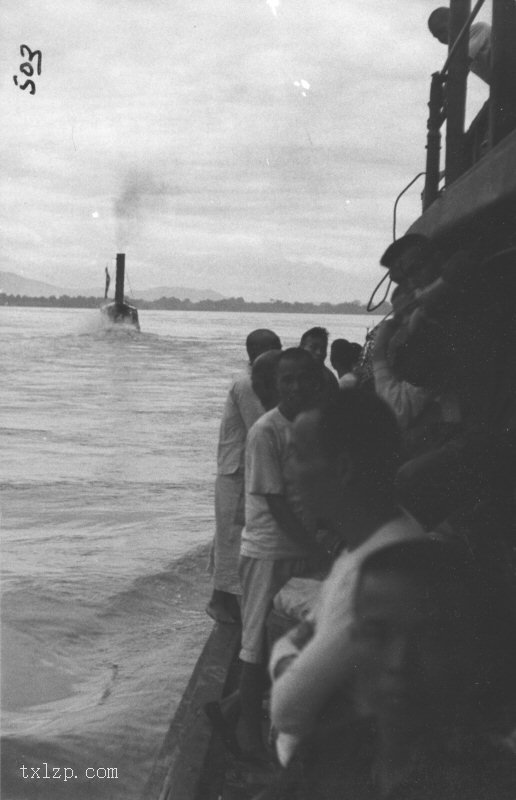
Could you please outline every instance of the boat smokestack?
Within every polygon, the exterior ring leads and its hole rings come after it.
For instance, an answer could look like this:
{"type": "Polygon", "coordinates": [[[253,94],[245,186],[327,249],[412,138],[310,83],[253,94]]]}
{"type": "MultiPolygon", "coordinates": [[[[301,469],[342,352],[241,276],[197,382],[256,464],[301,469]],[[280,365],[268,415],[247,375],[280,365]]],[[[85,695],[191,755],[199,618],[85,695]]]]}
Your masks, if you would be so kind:
{"type": "Polygon", "coordinates": [[[124,304],[124,290],[125,268],[125,254],[120,253],[116,255],[116,275],[115,298],[115,303],[124,304]]]}

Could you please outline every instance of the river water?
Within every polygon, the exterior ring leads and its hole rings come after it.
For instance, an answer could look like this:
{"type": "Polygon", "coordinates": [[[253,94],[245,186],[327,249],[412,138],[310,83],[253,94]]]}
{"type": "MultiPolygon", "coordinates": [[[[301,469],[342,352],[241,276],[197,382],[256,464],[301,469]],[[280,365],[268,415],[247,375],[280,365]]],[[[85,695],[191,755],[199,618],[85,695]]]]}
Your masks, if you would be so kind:
{"type": "Polygon", "coordinates": [[[206,567],[213,526],[213,483],[218,424],[229,380],[245,363],[244,339],[252,328],[273,327],[287,347],[297,344],[302,331],[317,324],[328,327],[331,338],[342,337],[361,342],[377,317],[349,316],[141,311],[142,334],[121,327],[104,328],[97,310],[0,308],[0,353],[2,376],[0,507],[2,515],[2,799],[49,798],[132,800],[140,797],[169,722],[212,624],[203,610],[211,589],[206,567]]]}

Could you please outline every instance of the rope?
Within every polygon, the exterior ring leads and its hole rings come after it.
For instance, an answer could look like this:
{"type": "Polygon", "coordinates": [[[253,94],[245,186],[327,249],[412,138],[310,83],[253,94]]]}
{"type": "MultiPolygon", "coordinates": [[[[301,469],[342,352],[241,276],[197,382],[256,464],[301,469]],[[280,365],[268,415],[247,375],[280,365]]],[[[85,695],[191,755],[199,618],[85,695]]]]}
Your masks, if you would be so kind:
{"type": "Polygon", "coordinates": [[[130,293],[131,298],[134,300],[134,296],[128,273],[127,269],[125,272],[125,274],[126,278],[129,285],[130,293]]]}
{"type": "MultiPolygon", "coordinates": [[[[374,312],[386,301],[392,282],[389,270],[385,274],[375,287],[370,297],[366,307],[368,312],[374,312]],[[388,277],[389,281],[384,295],[381,301],[375,305],[373,305],[375,297],[382,284],[388,277]]],[[[424,171],[418,173],[402,190],[398,195],[395,201],[393,211],[393,241],[396,241],[396,219],[398,202],[406,191],[422,176],[426,174],[424,171]]],[[[390,312],[385,316],[389,316],[390,312]]]]}
{"type": "Polygon", "coordinates": [[[396,220],[397,206],[399,201],[403,195],[416,181],[419,177],[426,175],[426,171],[422,171],[417,174],[405,187],[398,195],[396,199],[394,204],[393,215],[393,241],[396,241],[396,220]]]}
{"type": "Polygon", "coordinates": [[[387,271],[378,283],[374,289],[370,297],[366,307],[368,312],[373,312],[379,308],[383,304],[387,298],[390,288],[392,281],[389,270],[387,271]],[[386,279],[390,279],[386,289],[384,296],[380,302],[373,306],[373,301],[375,296],[379,289],[382,284],[386,279]]]}

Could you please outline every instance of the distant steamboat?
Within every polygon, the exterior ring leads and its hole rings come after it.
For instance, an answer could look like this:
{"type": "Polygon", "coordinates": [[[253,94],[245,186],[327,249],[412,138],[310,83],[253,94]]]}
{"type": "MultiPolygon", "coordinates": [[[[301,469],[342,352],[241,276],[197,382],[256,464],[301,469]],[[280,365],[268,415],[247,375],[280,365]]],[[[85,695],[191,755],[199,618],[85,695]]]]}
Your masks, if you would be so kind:
{"type": "Polygon", "coordinates": [[[114,301],[103,304],[100,309],[102,314],[112,323],[130,325],[140,331],[137,307],[125,303],[124,296],[125,266],[125,254],[120,253],[116,255],[116,273],[115,296],[114,301]]]}

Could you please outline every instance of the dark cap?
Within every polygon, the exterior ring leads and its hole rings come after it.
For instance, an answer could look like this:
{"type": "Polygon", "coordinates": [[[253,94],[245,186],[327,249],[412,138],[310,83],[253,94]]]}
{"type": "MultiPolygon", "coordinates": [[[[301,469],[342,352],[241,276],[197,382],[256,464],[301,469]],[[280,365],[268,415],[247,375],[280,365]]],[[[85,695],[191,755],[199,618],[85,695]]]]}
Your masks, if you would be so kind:
{"type": "Polygon", "coordinates": [[[421,234],[413,233],[415,234],[407,234],[391,243],[385,251],[380,259],[380,265],[389,269],[391,280],[398,284],[406,275],[396,268],[396,263],[401,254],[407,249],[414,247],[418,248],[421,254],[424,259],[434,257],[436,253],[436,248],[428,237],[421,234]]]}

